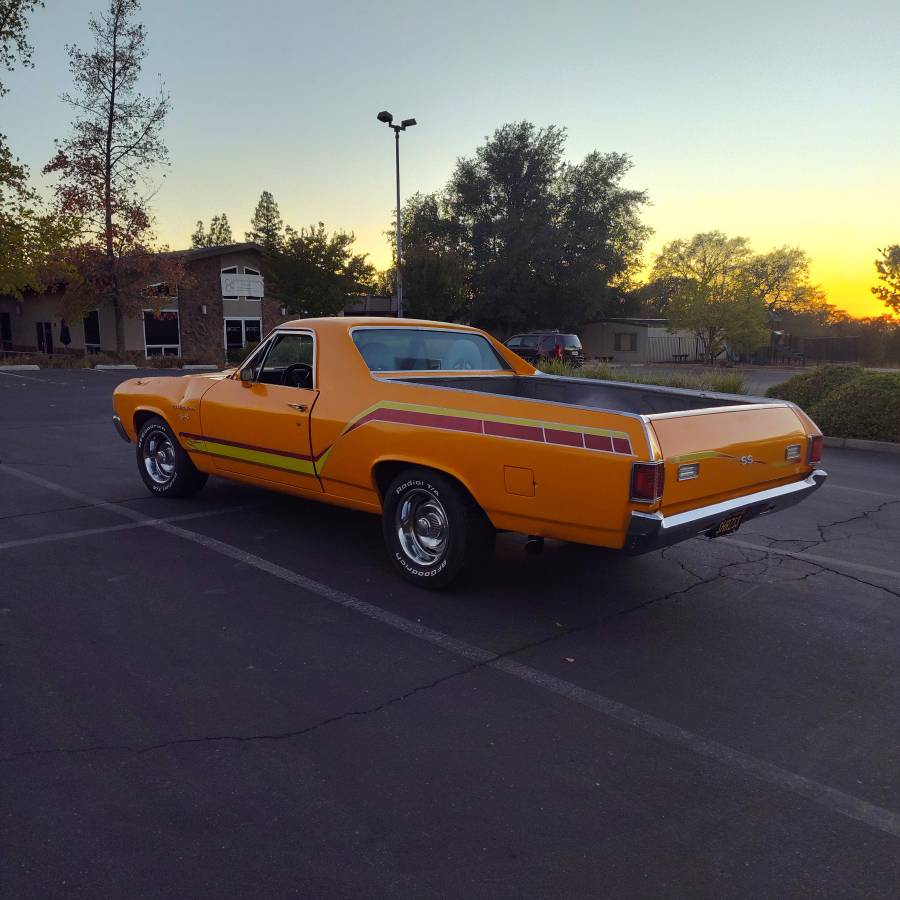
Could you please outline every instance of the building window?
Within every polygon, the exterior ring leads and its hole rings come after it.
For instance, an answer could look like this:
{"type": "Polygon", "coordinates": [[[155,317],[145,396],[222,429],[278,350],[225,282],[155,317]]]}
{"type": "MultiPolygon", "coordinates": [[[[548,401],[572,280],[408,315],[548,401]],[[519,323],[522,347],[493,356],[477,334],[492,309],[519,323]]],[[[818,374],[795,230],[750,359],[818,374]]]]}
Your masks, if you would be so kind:
{"type": "Polygon", "coordinates": [[[84,343],[86,352],[93,353],[97,353],[101,350],[100,327],[99,313],[98,310],[93,310],[86,315],[83,320],[84,338],[84,343]]]}
{"type": "Polygon", "coordinates": [[[637,350],[637,333],[633,332],[616,332],[614,335],[614,350],[618,352],[633,352],[637,350]]]}
{"type": "Polygon", "coordinates": [[[244,274],[247,274],[259,276],[262,275],[260,271],[250,267],[244,265],[244,274]]]}
{"type": "Polygon", "coordinates": [[[144,310],[145,357],[165,355],[179,356],[181,351],[180,342],[179,314],[177,310],[166,310],[156,313],[151,310],[144,310]]]}
{"type": "Polygon", "coordinates": [[[261,320],[257,318],[225,318],[225,347],[229,350],[241,349],[250,344],[260,343],[261,335],[261,320]]]}

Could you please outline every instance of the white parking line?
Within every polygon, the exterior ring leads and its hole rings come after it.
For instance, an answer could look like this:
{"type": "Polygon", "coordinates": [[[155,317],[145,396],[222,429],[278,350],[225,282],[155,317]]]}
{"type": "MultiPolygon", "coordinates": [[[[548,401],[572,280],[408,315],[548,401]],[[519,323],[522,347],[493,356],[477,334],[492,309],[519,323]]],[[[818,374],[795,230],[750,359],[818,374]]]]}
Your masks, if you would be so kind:
{"type": "Polygon", "coordinates": [[[162,523],[184,521],[218,516],[235,512],[253,509],[266,504],[256,503],[223,508],[214,510],[201,511],[163,518],[148,518],[142,521],[137,521],[108,526],[101,526],[93,528],[71,531],[14,540],[0,543],[0,551],[15,548],[37,544],[73,539],[158,525],[162,523]]]}
{"type": "MultiPolygon", "coordinates": [[[[727,543],[744,548],[792,558],[802,561],[821,564],[831,569],[836,568],[845,568],[897,580],[900,586],[900,571],[894,570],[846,560],[833,556],[828,556],[800,551],[793,551],[768,546],[730,537],[718,538],[727,543]]],[[[803,543],[802,539],[797,539],[797,543],[803,543]]]]}
{"type": "Polygon", "coordinates": [[[837,489],[840,490],[868,495],[877,497],[883,500],[900,499],[900,495],[888,493],[880,491],[832,483],[834,482],[830,478],[827,484],[829,491],[837,489]]]}
{"type": "Polygon", "coordinates": [[[807,799],[823,807],[900,838],[900,814],[692,732],[679,726],[507,657],[499,657],[491,652],[396,614],[216,539],[184,529],[163,520],[154,520],[128,508],[122,508],[1,463],[0,471],[104,509],[109,509],[141,523],[192,542],[369,618],[469,660],[482,664],[593,710],[608,718],[627,724],[642,732],[807,799]]]}

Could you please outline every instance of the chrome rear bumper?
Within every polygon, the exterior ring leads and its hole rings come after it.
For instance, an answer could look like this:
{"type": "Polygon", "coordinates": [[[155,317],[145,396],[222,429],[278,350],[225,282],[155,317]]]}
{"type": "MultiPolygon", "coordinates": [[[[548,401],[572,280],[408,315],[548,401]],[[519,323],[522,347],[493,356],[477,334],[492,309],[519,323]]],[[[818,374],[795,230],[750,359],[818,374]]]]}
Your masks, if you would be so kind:
{"type": "Polygon", "coordinates": [[[654,513],[632,512],[630,525],[623,549],[628,554],[640,554],[671,545],[709,531],[734,512],[745,510],[744,522],[763,514],[787,508],[800,502],[819,488],[828,476],[824,470],[816,469],[805,479],[670,516],[654,513]]]}

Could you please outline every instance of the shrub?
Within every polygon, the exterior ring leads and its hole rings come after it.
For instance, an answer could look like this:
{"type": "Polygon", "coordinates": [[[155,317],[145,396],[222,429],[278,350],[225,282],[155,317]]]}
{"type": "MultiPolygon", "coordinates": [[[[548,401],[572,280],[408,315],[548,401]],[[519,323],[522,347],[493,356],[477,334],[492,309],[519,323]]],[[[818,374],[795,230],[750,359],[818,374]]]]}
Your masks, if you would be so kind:
{"type": "Polygon", "coordinates": [[[809,413],[812,406],[838,388],[856,379],[865,373],[863,368],[853,365],[837,365],[832,364],[817,367],[794,376],[782,384],[773,386],[766,391],[766,396],[790,401],[795,403],[809,413]]]}
{"type": "Polygon", "coordinates": [[[860,438],[879,441],[900,442],[900,374],[864,372],[856,377],[835,387],[807,410],[810,415],[825,434],[836,437],[860,438]]]}

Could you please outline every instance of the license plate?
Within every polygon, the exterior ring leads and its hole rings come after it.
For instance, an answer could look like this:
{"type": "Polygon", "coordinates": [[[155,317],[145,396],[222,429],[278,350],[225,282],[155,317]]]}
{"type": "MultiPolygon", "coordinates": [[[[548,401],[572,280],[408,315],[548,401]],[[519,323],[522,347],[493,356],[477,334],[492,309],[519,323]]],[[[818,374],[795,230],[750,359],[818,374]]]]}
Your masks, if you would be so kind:
{"type": "Polygon", "coordinates": [[[742,510],[732,514],[722,521],[714,530],[712,536],[719,537],[731,534],[737,531],[741,524],[746,510],[742,510]]]}

